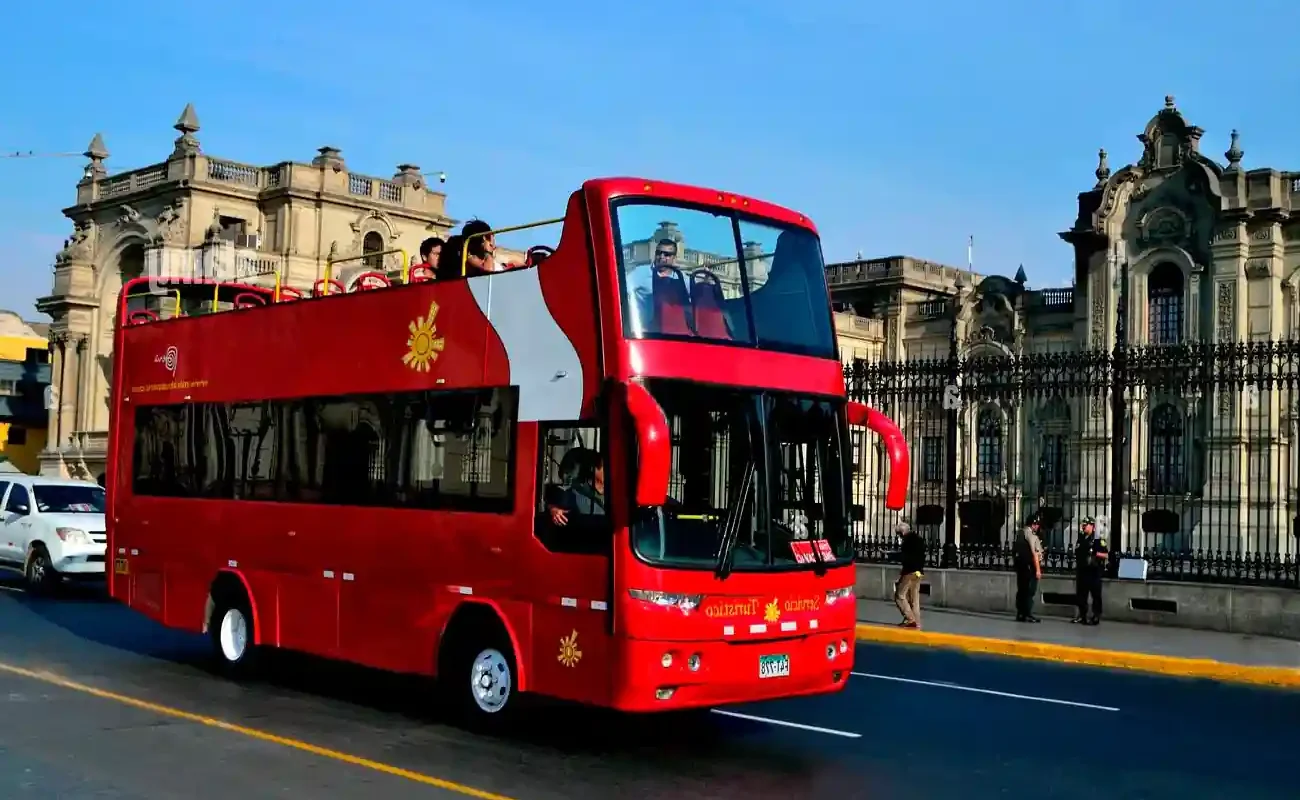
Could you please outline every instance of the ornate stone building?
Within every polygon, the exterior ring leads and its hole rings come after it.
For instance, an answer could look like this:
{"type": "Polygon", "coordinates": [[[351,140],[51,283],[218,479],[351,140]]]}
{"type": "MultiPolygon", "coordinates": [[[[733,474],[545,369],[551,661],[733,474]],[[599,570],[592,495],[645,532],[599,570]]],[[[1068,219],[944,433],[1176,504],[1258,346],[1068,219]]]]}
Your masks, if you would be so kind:
{"type": "MultiPolygon", "coordinates": [[[[197,135],[201,127],[193,107],[187,105],[174,127],[180,133],[169,156],[159,164],[111,175],[106,165],[110,155],[103,138],[97,133],[85,153],[88,163],[77,189],[76,203],[64,210],[74,230],[55,260],[52,292],[38,300],[37,309],[53,318],[50,330],[53,393],[48,445],[40,460],[43,474],[96,477],[104,472],[115,304],[124,280],[143,275],[233,279],[270,285],[278,272],[283,283],[306,291],[325,276],[327,261],[366,256],[338,265],[334,277],[344,279],[363,269],[399,270],[402,250],[416,257],[420,241],[431,235],[445,236],[453,223],[445,214],[445,195],[431,187],[416,165],[402,164],[389,180],[350,172],[340,150],[324,146],[310,163],[287,162],[257,167],[204,154],[197,135]]],[[[166,314],[171,307],[157,297],[140,300],[166,314]]]]}
{"type": "MultiPolygon", "coordinates": [[[[1137,162],[1113,171],[1101,150],[1094,185],[1078,195],[1078,216],[1060,236],[1074,250],[1072,287],[1028,290],[1023,269],[1013,278],[985,277],[904,257],[830,265],[828,272],[836,301],[885,328],[878,380],[918,388],[895,409],[913,444],[913,508],[944,508],[953,489],[959,496],[957,542],[1008,540],[1018,520],[1034,508],[1051,507],[1067,520],[1109,516],[1114,487],[1120,486],[1127,548],[1174,552],[1210,551],[1242,555],[1295,554],[1300,482],[1300,416],[1295,413],[1300,366],[1276,354],[1300,333],[1300,216],[1300,173],[1244,168],[1241,141],[1234,130],[1222,163],[1200,152],[1201,129],[1187,122],[1170,96],[1138,135],[1137,162]],[[961,407],[952,418],[942,403],[948,367],[924,359],[947,359],[954,336],[961,367],[961,407]],[[977,524],[977,498],[996,498],[995,521],[977,524]],[[956,429],[956,478],[946,473],[949,425],[956,429]],[[1119,427],[1111,402],[1113,369],[1122,370],[1119,427]],[[1127,362],[1112,369],[1107,360],[1120,335],[1127,362]]],[[[863,465],[868,508],[878,505],[879,456],[863,465]]],[[[928,533],[942,535],[942,514],[928,533]]]]}

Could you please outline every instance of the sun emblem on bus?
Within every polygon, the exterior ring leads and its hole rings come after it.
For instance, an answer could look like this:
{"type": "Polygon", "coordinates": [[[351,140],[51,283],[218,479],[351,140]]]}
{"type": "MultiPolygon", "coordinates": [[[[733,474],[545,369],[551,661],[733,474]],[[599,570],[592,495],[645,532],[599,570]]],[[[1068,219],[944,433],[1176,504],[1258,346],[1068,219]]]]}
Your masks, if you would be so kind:
{"type": "Polygon", "coordinates": [[[766,604],[764,612],[764,618],[765,622],[772,623],[779,621],[781,614],[780,606],[776,598],[766,604]]]}
{"type": "Polygon", "coordinates": [[[578,632],[575,630],[568,636],[561,637],[558,657],[558,661],[564,666],[570,668],[575,667],[582,657],[582,652],[577,646],[577,642],[578,632]]]}
{"type": "Polygon", "coordinates": [[[430,306],[427,317],[418,317],[409,324],[410,335],[407,341],[408,351],[402,358],[403,362],[413,370],[428,372],[431,364],[445,348],[445,339],[438,335],[435,319],[440,308],[435,300],[430,306]]]}

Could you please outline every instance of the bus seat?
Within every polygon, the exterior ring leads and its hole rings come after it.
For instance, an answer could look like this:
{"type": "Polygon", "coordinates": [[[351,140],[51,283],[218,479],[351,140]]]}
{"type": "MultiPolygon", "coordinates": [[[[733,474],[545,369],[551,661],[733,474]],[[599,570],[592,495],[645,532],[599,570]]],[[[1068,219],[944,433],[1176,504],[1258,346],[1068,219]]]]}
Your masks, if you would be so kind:
{"type": "Polygon", "coordinates": [[[313,285],[312,296],[317,297],[324,296],[327,290],[329,294],[341,294],[346,293],[346,289],[342,283],[336,279],[331,279],[328,281],[329,289],[324,288],[327,282],[323,279],[318,279],[313,285]]]}
{"type": "Polygon", "coordinates": [[[723,310],[723,297],[721,287],[717,277],[710,271],[701,269],[692,273],[691,298],[696,333],[702,337],[713,339],[728,340],[732,339],[723,310]]]}
{"type": "Polygon", "coordinates": [[[658,333],[689,336],[694,334],[687,317],[687,306],[689,302],[685,284],[679,272],[668,277],[653,276],[652,292],[655,323],[654,330],[658,333]]]}
{"type": "Polygon", "coordinates": [[[279,290],[280,294],[278,302],[283,302],[297,300],[303,297],[302,291],[296,288],[288,286],[281,286],[279,290]]]}
{"type": "Polygon", "coordinates": [[[426,263],[412,266],[409,272],[409,283],[417,283],[435,280],[436,274],[434,268],[426,263]]]}
{"type": "Polygon", "coordinates": [[[154,312],[150,310],[137,310],[129,314],[126,322],[130,325],[142,324],[149,322],[158,321],[158,315],[154,312]]]}
{"type": "Polygon", "coordinates": [[[265,305],[266,302],[265,297],[259,294],[250,292],[241,292],[235,296],[233,304],[236,309],[249,308],[265,305]]]}
{"type": "Polygon", "coordinates": [[[376,289],[387,288],[391,286],[391,280],[383,273],[375,271],[367,271],[359,274],[354,278],[351,288],[352,291],[364,291],[376,289]]]}
{"type": "Polygon", "coordinates": [[[554,248],[546,246],[539,245],[528,248],[526,254],[525,267],[540,266],[548,258],[554,254],[554,248]]]}

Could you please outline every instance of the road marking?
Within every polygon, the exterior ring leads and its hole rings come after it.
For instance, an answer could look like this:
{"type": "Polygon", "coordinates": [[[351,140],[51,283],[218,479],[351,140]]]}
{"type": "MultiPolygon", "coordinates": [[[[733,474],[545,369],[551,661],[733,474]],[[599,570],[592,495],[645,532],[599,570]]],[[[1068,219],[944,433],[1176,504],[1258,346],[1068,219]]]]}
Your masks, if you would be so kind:
{"type": "Polygon", "coordinates": [[[514,800],[509,797],[439,778],[259,730],[101,689],[64,678],[49,672],[32,670],[0,662],[0,672],[12,674],[174,718],[180,719],[305,752],[326,758],[483,800],[514,800]]]}
{"type": "Polygon", "coordinates": [[[719,709],[711,709],[712,713],[745,720],[760,722],[786,727],[849,738],[861,738],[862,734],[782,720],[746,714],[719,709]]]}
{"type": "Polygon", "coordinates": [[[851,675],[858,677],[907,683],[969,692],[1001,697],[1039,702],[1113,712],[1119,712],[1120,708],[1058,699],[1018,694],[965,686],[945,681],[930,681],[893,676],[858,672],[852,672],[851,675]]]}
{"type": "Polygon", "coordinates": [[[0,591],[5,591],[15,593],[25,593],[24,590],[18,587],[0,586],[0,591]]]}

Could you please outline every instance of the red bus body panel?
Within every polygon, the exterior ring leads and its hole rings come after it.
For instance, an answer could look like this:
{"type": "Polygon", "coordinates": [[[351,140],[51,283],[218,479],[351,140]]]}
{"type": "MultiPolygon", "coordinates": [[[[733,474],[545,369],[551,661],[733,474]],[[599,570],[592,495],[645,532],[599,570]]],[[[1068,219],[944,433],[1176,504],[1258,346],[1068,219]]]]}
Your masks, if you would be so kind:
{"type": "MultiPolygon", "coordinates": [[[[627,504],[613,504],[613,558],[551,552],[534,535],[540,421],[596,418],[603,402],[623,403],[643,439],[610,433],[610,486],[628,486],[637,446],[642,469],[667,470],[669,444],[663,412],[634,378],[667,377],[844,397],[843,373],[838,361],[708,344],[628,340],[623,336],[615,249],[608,200],[628,193],[722,206],[743,204],[747,212],[816,231],[811,222],[789,209],[716,191],[634,178],[591,180],[569,198],[561,241],[542,265],[469,280],[432,281],[153,322],[120,325],[116,332],[108,482],[109,588],[113,597],[168,626],[204,631],[211,585],[221,572],[238,577],[252,601],[256,642],[396,671],[435,674],[440,637],[458,606],[481,603],[499,615],[515,647],[520,690],[629,710],[660,710],[833,691],[842,687],[853,662],[854,599],[854,569],[731,574],[663,569],[638,560],[628,542],[627,504]],[[246,500],[172,498],[133,495],[134,416],[137,406],[505,386],[518,386],[518,420],[510,462],[514,505],[508,514],[246,500]],[[630,588],[703,596],[700,606],[687,612],[631,599],[630,588]],[[778,680],[758,680],[757,655],[789,654],[792,673],[778,680]],[[431,322],[440,350],[423,366],[410,356],[431,322]],[[567,339],[567,346],[542,348],[536,332],[567,339]],[[697,672],[684,667],[691,654],[700,656],[697,672]]],[[[635,496],[663,496],[665,479],[641,476],[635,496]]],[[[126,297],[143,279],[124,286],[118,320],[128,321],[126,297]]]]}

